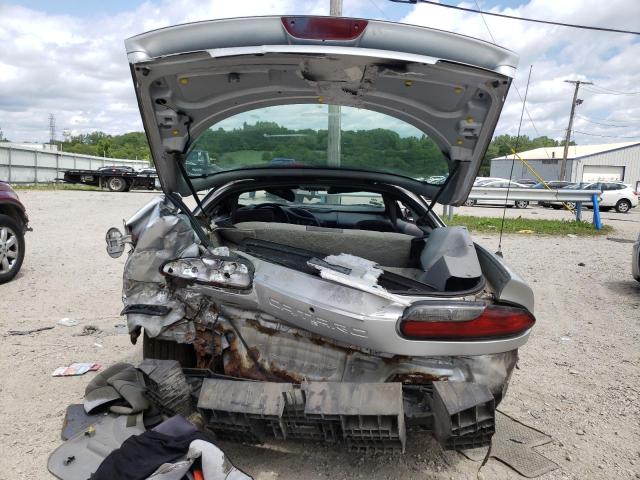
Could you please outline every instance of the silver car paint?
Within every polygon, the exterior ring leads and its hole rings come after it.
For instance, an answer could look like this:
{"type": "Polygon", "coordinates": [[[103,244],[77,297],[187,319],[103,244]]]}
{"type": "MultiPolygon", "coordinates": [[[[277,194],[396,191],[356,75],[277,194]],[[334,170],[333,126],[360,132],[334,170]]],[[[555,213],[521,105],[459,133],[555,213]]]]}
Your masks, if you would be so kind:
{"type": "MultiPolygon", "coordinates": [[[[252,288],[245,291],[195,284],[188,287],[189,291],[207,298],[219,305],[227,305],[246,310],[263,312],[287,324],[348,346],[353,346],[388,355],[426,356],[441,355],[480,355],[504,352],[516,349],[527,342],[530,330],[514,338],[466,342],[462,341],[418,341],[405,339],[398,333],[398,323],[407,304],[419,301],[441,301],[441,296],[425,296],[399,295],[388,292],[383,296],[342,285],[252,257],[244,252],[231,252],[249,260],[255,269],[252,288]]],[[[148,229],[139,234],[138,244],[129,257],[125,266],[123,299],[126,305],[138,303],[164,304],[173,308],[172,312],[164,318],[134,314],[128,316],[129,330],[134,331],[136,327],[144,327],[155,336],[178,320],[177,315],[184,314],[182,303],[172,294],[160,272],[161,266],[167,261],[177,258],[191,257],[198,248],[197,241],[187,221],[176,215],[166,199],[162,207],[144,208],[149,218],[137,214],[135,225],[146,224],[148,229]]],[[[533,310],[533,295],[530,288],[496,259],[485,251],[480,260],[486,265],[488,282],[492,285],[497,299],[519,304],[533,310]]],[[[477,299],[473,295],[466,297],[454,297],[449,300],[477,299]]]]}
{"type": "MultiPolygon", "coordinates": [[[[428,134],[450,158],[449,170],[458,169],[441,193],[442,203],[461,204],[466,199],[495,126],[517,63],[517,56],[505,49],[471,38],[426,28],[374,21],[370,21],[361,37],[353,41],[334,42],[293,38],[286,31],[279,16],[205,22],[157,30],[128,39],[126,45],[143,120],[160,180],[165,190],[187,193],[187,185],[178,181],[175,152],[183,151],[200,131],[217,121],[239,112],[271,105],[326,102],[375,110],[409,122],[428,134]]],[[[194,180],[197,189],[216,187],[214,178],[194,180]]],[[[422,193],[435,194],[437,187],[424,185],[422,193]]]]}

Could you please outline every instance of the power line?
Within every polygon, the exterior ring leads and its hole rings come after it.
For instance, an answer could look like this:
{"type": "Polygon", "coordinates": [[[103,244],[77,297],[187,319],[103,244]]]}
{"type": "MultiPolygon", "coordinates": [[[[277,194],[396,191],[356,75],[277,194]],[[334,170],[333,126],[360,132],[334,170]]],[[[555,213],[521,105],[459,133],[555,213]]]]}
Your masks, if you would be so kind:
{"type": "Polygon", "coordinates": [[[383,19],[388,20],[386,15],[383,10],[379,7],[375,1],[376,0],[369,0],[369,3],[373,5],[375,9],[377,9],[380,13],[383,19]]]}
{"type": "MultiPolygon", "coordinates": [[[[524,111],[538,137],[542,137],[536,126],[523,98],[514,80],[512,84],[520,100],[523,104],[524,111]]],[[[495,45],[496,41],[489,26],[484,17],[484,13],[480,12],[480,15],[491,39],[495,45]]],[[[474,0],[475,3],[478,10],[481,11],[481,9],[478,3],[478,0],[474,0]]],[[[551,158],[547,150],[545,148],[545,153],[549,159],[551,158]]],[[[531,73],[531,69],[530,68],[529,77],[531,73]]]]}
{"type": "Polygon", "coordinates": [[[604,87],[598,84],[594,84],[592,88],[597,88],[603,90],[618,94],[631,95],[635,95],[640,94],[640,91],[632,92],[624,92],[613,89],[607,88],[609,87],[604,87]]]}
{"type": "Polygon", "coordinates": [[[597,125],[610,127],[619,128],[626,128],[635,127],[635,125],[618,125],[606,123],[602,123],[595,121],[592,120],[587,117],[581,116],[583,115],[576,114],[575,116],[589,123],[597,125]]]}
{"type": "Polygon", "coordinates": [[[611,138],[632,139],[640,139],[640,135],[634,136],[620,136],[606,135],[596,134],[585,132],[574,130],[573,133],[576,134],[599,137],[607,138],[611,138]]]}
{"type": "Polygon", "coordinates": [[[396,3],[404,3],[411,4],[422,3],[458,10],[474,13],[477,13],[515,20],[559,26],[582,29],[608,32],[629,34],[636,35],[640,35],[640,32],[627,30],[617,29],[606,27],[589,26],[585,25],[573,24],[544,20],[513,16],[509,15],[492,12],[483,11],[479,9],[474,9],[465,7],[450,5],[429,0],[389,0],[396,3]]]}
{"type": "Polygon", "coordinates": [[[479,12],[480,10],[480,15],[487,30],[494,44],[496,44],[495,38],[494,37],[487,23],[483,13],[477,0],[474,0],[476,6],[478,10],[479,12]]]}
{"type": "MultiPolygon", "coordinates": [[[[611,118],[604,118],[606,119],[598,118],[590,118],[592,120],[603,122],[623,123],[628,124],[628,122],[634,122],[632,123],[640,122],[640,118],[636,118],[630,117],[623,120],[619,120],[611,118]]],[[[576,115],[579,116],[583,118],[588,118],[590,117],[585,117],[581,115],[576,115]]]]}
{"type": "Polygon", "coordinates": [[[614,95],[631,96],[640,95],[640,91],[638,92],[624,92],[607,89],[596,85],[592,85],[594,86],[585,89],[588,91],[595,94],[610,95],[614,95]],[[598,87],[596,88],[593,87],[598,87]]]}

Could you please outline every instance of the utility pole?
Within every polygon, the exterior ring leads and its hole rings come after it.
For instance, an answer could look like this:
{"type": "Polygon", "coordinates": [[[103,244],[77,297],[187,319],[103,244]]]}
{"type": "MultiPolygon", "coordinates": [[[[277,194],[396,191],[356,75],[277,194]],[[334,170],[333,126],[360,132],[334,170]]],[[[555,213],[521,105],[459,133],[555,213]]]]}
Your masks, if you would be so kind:
{"type": "MultiPolygon", "coordinates": [[[[336,167],[340,166],[341,158],[341,107],[338,105],[328,105],[328,143],[327,148],[328,162],[328,166],[332,166],[336,167]]],[[[330,0],[330,16],[342,16],[342,0],[330,0]]]]}
{"type": "Polygon", "coordinates": [[[49,142],[52,146],[55,142],[56,132],[56,121],[54,113],[50,113],[49,116],[49,126],[50,140],[49,142]]]}
{"type": "Polygon", "coordinates": [[[563,156],[561,163],[560,173],[559,180],[565,180],[566,170],[566,165],[570,140],[572,129],[573,122],[575,111],[575,107],[583,102],[577,98],[580,85],[590,85],[594,83],[588,82],[577,80],[578,81],[569,80],[565,80],[566,83],[570,83],[575,85],[575,88],[572,103],[569,121],[566,133],[563,156]]]}

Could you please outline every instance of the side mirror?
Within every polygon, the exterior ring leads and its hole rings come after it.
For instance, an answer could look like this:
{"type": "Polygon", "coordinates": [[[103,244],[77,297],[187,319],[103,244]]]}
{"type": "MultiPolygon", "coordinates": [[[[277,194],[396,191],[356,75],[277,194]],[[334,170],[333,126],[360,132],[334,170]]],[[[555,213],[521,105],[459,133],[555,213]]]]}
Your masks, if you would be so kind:
{"type": "Polygon", "coordinates": [[[109,256],[113,258],[117,258],[121,256],[124,252],[125,248],[125,244],[128,240],[118,228],[112,227],[107,231],[105,239],[107,244],[106,249],[109,256]]]}

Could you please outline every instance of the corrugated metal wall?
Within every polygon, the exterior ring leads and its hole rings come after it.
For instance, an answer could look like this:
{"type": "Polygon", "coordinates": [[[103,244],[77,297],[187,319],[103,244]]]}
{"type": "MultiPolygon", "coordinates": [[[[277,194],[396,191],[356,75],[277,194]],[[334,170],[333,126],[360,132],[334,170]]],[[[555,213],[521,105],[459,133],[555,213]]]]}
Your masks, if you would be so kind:
{"type": "MultiPolygon", "coordinates": [[[[536,172],[542,178],[547,181],[559,179],[560,166],[556,159],[552,160],[528,160],[527,162],[536,172]]],[[[512,163],[511,159],[496,159],[491,161],[490,177],[509,178],[512,163]]],[[[526,179],[538,180],[520,160],[516,159],[513,169],[513,180],[526,179]]],[[[567,166],[568,178],[572,178],[573,166],[571,160],[567,160],[567,166]]]]}
{"type": "Polygon", "coordinates": [[[582,172],[585,165],[606,166],[620,166],[624,167],[624,175],[623,182],[628,184],[635,188],[637,183],[640,182],[640,145],[636,145],[629,147],[610,151],[590,156],[577,159],[576,179],[580,180],[582,177],[582,172]]]}
{"type": "MultiPolygon", "coordinates": [[[[640,144],[629,147],[623,148],[567,161],[567,175],[570,180],[576,182],[581,181],[584,165],[609,166],[625,166],[624,182],[635,188],[640,180],[640,144]]],[[[528,160],[529,165],[545,180],[558,180],[560,168],[558,159],[548,160],[528,160]]],[[[509,178],[512,159],[493,159],[491,162],[490,177],[509,178]]],[[[523,164],[522,162],[516,159],[513,171],[513,179],[534,179],[534,177],[523,164]]]]}
{"type": "Polygon", "coordinates": [[[86,169],[90,170],[112,165],[123,165],[135,168],[144,168],[150,166],[147,161],[105,158],[64,152],[48,151],[23,147],[6,146],[0,143],[0,180],[12,183],[50,183],[63,176],[64,171],[70,169],[86,169]]]}

